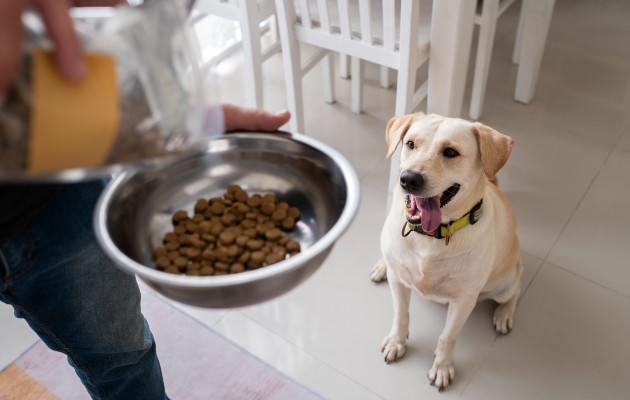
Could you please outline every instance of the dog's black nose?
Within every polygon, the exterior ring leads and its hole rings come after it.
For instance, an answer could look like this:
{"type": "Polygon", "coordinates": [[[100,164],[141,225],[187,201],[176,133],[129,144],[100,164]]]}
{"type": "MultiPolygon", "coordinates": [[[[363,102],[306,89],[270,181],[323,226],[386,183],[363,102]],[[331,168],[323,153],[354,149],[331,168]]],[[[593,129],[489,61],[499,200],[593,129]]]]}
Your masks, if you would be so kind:
{"type": "Polygon", "coordinates": [[[403,171],[400,176],[400,184],[402,188],[411,193],[419,191],[423,187],[424,183],[424,179],[422,175],[408,171],[403,171]]]}

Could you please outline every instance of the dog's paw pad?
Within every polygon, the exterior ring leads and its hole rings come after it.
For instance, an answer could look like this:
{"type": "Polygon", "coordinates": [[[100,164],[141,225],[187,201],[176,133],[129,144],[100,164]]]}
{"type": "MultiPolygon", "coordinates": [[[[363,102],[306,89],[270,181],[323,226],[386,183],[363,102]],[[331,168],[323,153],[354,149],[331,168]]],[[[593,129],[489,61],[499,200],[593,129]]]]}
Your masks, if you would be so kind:
{"type": "Polygon", "coordinates": [[[442,392],[453,380],[455,376],[455,372],[453,364],[442,364],[438,365],[434,364],[428,374],[428,378],[431,385],[437,387],[439,392],[442,392]]]}
{"type": "Polygon", "coordinates": [[[382,344],[381,351],[384,355],[384,360],[387,364],[400,360],[404,355],[406,351],[406,344],[402,341],[396,339],[390,336],[389,336],[384,339],[382,344]]]}

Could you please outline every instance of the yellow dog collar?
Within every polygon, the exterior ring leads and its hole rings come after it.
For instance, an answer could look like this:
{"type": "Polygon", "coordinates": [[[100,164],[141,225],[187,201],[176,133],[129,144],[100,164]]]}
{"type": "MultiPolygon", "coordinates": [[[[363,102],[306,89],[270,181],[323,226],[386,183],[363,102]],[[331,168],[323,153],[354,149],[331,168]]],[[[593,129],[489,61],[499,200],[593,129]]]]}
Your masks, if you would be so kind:
{"type": "Polygon", "coordinates": [[[481,216],[482,212],[483,199],[481,199],[471,210],[460,218],[454,221],[452,221],[446,224],[441,224],[439,228],[432,235],[422,230],[421,224],[413,224],[406,221],[402,229],[402,236],[405,237],[409,235],[412,231],[415,232],[438,239],[445,239],[445,244],[448,245],[451,236],[458,231],[470,224],[471,225],[475,224],[481,216]],[[409,230],[405,234],[405,228],[409,230]]]}

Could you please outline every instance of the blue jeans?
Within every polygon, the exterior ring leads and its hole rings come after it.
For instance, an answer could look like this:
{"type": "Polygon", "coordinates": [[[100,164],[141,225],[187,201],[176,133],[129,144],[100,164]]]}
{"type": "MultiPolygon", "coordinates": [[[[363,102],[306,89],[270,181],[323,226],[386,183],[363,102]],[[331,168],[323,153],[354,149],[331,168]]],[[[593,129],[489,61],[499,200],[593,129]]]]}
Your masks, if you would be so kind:
{"type": "Polygon", "coordinates": [[[149,327],[140,310],[140,292],[134,277],[118,270],[101,250],[95,240],[92,225],[93,210],[103,186],[102,181],[63,185],[54,198],[21,233],[15,235],[0,247],[0,300],[13,306],[16,317],[23,317],[50,349],[64,353],[91,396],[96,399],[165,399],[166,395],[155,343],[149,327]]]}

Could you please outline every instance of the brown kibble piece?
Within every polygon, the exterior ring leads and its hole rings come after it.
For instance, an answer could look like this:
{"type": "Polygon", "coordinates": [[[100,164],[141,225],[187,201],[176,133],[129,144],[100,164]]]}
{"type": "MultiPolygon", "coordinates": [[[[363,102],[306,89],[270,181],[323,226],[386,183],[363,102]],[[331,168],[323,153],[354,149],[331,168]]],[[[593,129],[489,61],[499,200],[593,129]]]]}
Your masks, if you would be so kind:
{"type": "Polygon", "coordinates": [[[276,207],[274,203],[270,202],[263,202],[261,205],[261,212],[266,215],[271,215],[274,211],[276,207]]]}
{"type": "Polygon", "coordinates": [[[173,274],[180,274],[180,269],[174,266],[169,266],[163,271],[165,272],[173,274]]]}
{"type": "Polygon", "coordinates": [[[195,213],[203,213],[203,212],[206,208],[208,205],[208,200],[204,199],[198,199],[195,204],[194,209],[195,213]]]}
{"type": "Polygon", "coordinates": [[[168,257],[164,256],[160,256],[162,257],[157,258],[156,263],[157,267],[161,269],[165,269],[171,265],[171,261],[168,257]]]}
{"type": "Polygon", "coordinates": [[[195,222],[191,220],[190,220],[186,222],[186,231],[190,233],[192,233],[196,232],[198,224],[195,222]]]}
{"type": "Polygon", "coordinates": [[[233,224],[236,220],[236,216],[234,214],[230,213],[226,213],[221,217],[221,221],[225,226],[229,226],[233,224]]]}
{"type": "Polygon", "coordinates": [[[193,276],[201,276],[200,270],[196,269],[187,269],[186,274],[186,275],[193,276]]]}
{"type": "Polygon", "coordinates": [[[244,264],[248,262],[251,257],[251,252],[247,251],[246,251],[240,255],[237,259],[238,262],[244,264]]]}
{"type": "Polygon", "coordinates": [[[165,234],[163,242],[166,243],[166,242],[177,241],[177,236],[174,232],[170,232],[165,234]]]}
{"type": "Polygon", "coordinates": [[[236,192],[244,190],[241,187],[241,186],[234,184],[230,185],[229,185],[227,189],[227,193],[232,194],[236,193],[236,192]]]}
{"type": "Polygon", "coordinates": [[[262,199],[262,202],[265,203],[273,203],[275,206],[276,200],[276,198],[274,194],[265,194],[262,199]]]}
{"type": "Polygon", "coordinates": [[[209,221],[205,220],[198,224],[198,228],[197,229],[198,233],[203,234],[205,233],[206,234],[210,233],[211,228],[212,224],[209,221]]]}
{"type": "Polygon", "coordinates": [[[234,208],[237,212],[245,214],[249,212],[250,210],[250,208],[242,202],[238,202],[234,204],[234,208]]]}
{"type": "Polygon", "coordinates": [[[188,259],[180,256],[173,261],[173,264],[179,268],[183,268],[187,266],[188,262],[188,259]]]}
{"type": "Polygon", "coordinates": [[[262,197],[260,195],[256,194],[255,194],[251,196],[246,200],[246,204],[250,207],[255,207],[255,208],[260,206],[262,201],[262,197]]]}
{"type": "Polygon", "coordinates": [[[287,234],[282,233],[282,234],[278,240],[278,244],[282,245],[286,245],[290,240],[289,236],[285,235],[287,234]]]}
{"type": "Polygon", "coordinates": [[[213,267],[209,266],[205,266],[201,268],[200,267],[199,274],[203,276],[210,276],[215,274],[215,271],[213,267]]]}
{"type": "Polygon", "coordinates": [[[225,208],[225,205],[221,202],[216,201],[218,202],[213,202],[210,207],[211,210],[214,215],[220,215],[224,212],[225,208]]]}
{"type": "Polygon", "coordinates": [[[230,273],[237,273],[244,272],[245,270],[245,268],[243,264],[239,263],[235,263],[230,266],[230,273]]]}
{"type": "Polygon", "coordinates": [[[179,249],[180,245],[181,244],[177,241],[168,241],[170,242],[166,242],[164,247],[165,247],[166,250],[171,251],[179,249]]]}
{"type": "Polygon", "coordinates": [[[172,221],[175,223],[188,219],[188,213],[184,210],[178,210],[173,214],[172,221]]]}
{"type": "Polygon", "coordinates": [[[288,203],[283,201],[277,204],[277,208],[280,209],[288,210],[289,209],[289,205],[288,203]]]}
{"type": "Polygon", "coordinates": [[[205,220],[205,218],[203,214],[195,214],[191,220],[197,223],[199,223],[205,220]]]}
{"type": "Polygon", "coordinates": [[[294,229],[295,227],[295,222],[294,218],[290,217],[286,217],[282,222],[281,225],[284,230],[290,231],[294,229]]]}
{"type": "Polygon", "coordinates": [[[264,243],[263,242],[262,240],[254,239],[247,241],[246,245],[249,250],[258,250],[262,248],[264,243]]]}
{"type": "Polygon", "coordinates": [[[299,220],[301,215],[301,214],[298,208],[296,207],[290,207],[288,211],[288,216],[294,218],[294,220],[299,220]]]}
{"type": "Polygon", "coordinates": [[[229,264],[228,264],[224,262],[216,262],[214,265],[215,269],[218,271],[227,271],[229,268],[229,264]]]}
{"type": "Polygon", "coordinates": [[[186,227],[180,224],[174,228],[174,233],[178,235],[180,235],[186,233],[186,227]]]}
{"type": "Polygon", "coordinates": [[[201,258],[205,260],[213,261],[216,259],[216,255],[215,254],[212,250],[208,249],[207,249],[203,251],[201,255],[201,258]]]}
{"type": "Polygon", "coordinates": [[[235,192],[234,195],[235,200],[241,202],[247,201],[248,197],[248,195],[245,191],[241,189],[241,190],[235,192]]]}
{"type": "Polygon", "coordinates": [[[265,262],[269,265],[274,264],[283,260],[279,257],[280,256],[274,253],[270,253],[272,254],[268,254],[265,258],[265,262]]]}
{"type": "Polygon", "coordinates": [[[287,212],[285,209],[281,209],[277,208],[276,209],[271,216],[272,221],[281,221],[287,218],[287,212]]]}
{"type": "Polygon", "coordinates": [[[291,253],[300,251],[300,245],[297,241],[291,240],[286,244],[287,251],[291,252],[291,253]]]}
{"type": "Polygon", "coordinates": [[[246,245],[247,241],[251,240],[250,239],[249,237],[244,235],[239,235],[235,240],[236,245],[242,248],[243,247],[246,245]]]}
{"type": "Polygon", "coordinates": [[[267,240],[274,241],[278,240],[282,234],[282,233],[279,229],[275,228],[271,229],[270,229],[265,232],[265,236],[267,240]]]}
{"type": "Polygon", "coordinates": [[[257,237],[257,233],[256,229],[252,228],[248,228],[250,229],[246,229],[243,233],[243,235],[247,236],[252,239],[256,238],[257,237]]]}
{"type": "Polygon", "coordinates": [[[160,257],[166,256],[168,252],[164,247],[156,247],[153,252],[154,258],[156,259],[160,257]]]}
{"type": "Polygon", "coordinates": [[[220,242],[224,245],[229,245],[233,244],[236,238],[234,234],[233,233],[228,231],[224,231],[224,232],[220,234],[219,238],[220,242]]]}

